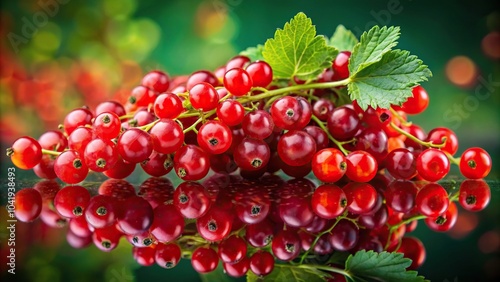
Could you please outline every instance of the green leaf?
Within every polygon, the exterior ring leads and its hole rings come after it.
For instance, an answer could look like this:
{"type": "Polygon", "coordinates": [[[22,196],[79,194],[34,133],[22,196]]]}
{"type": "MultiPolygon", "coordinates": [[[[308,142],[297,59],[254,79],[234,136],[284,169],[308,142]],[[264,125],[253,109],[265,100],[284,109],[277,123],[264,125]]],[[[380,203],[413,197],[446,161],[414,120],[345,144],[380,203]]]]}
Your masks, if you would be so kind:
{"type": "Polygon", "coordinates": [[[208,273],[203,274],[199,274],[202,282],[210,282],[214,281],[223,282],[229,282],[234,281],[228,275],[224,273],[224,269],[222,265],[222,263],[219,263],[217,268],[213,271],[208,273]]]}
{"type": "Polygon", "coordinates": [[[243,55],[248,57],[252,60],[250,61],[264,60],[264,58],[262,54],[262,52],[264,49],[264,45],[260,44],[259,44],[255,47],[248,47],[247,49],[240,52],[240,55],[243,55]]]}
{"type": "Polygon", "coordinates": [[[333,59],[339,51],[335,48],[327,45],[325,37],[316,35],[316,29],[311,20],[303,13],[298,13],[291,21],[286,23],[283,29],[278,29],[275,33],[274,38],[268,39],[264,45],[263,56],[266,62],[270,64],[273,70],[274,78],[290,79],[296,77],[302,80],[313,79],[317,77],[324,69],[330,66],[333,59]]]}
{"type": "Polygon", "coordinates": [[[325,281],[326,274],[318,270],[315,271],[309,268],[302,268],[298,266],[285,265],[275,264],[274,270],[268,275],[261,278],[256,275],[251,271],[247,271],[247,282],[268,281],[280,281],[287,282],[291,281],[306,282],[321,282],[325,281]]]}
{"type": "Polygon", "coordinates": [[[383,252],[379,253],[372,251],[368,251],[362,250],[349,257],[346,262],[346,270],[350,275],[352,279],[348,280],[358,282],[369,281],[402,282],[420,282],[427,281],[421,276],[416,276],[419,274],[415,271],[408,271],[405,269],[411,265],[411,260],[403,257],[403,253],[395,253],[383,252]]]}
{"type": "Polygon", "coordinates": [[[354,34],[349,30],[348,30],[342,25],[338,25],[333,35],[330,40],[330,45],[333,46],[340,51],[352,51],[354,47],[358,42],[358,40],[354,34]]]}
{"type": "Polygon", "coordinates": [[[433,75],[426,65],[418,58],[407,51],[397,50],[392,50],[387,53],[377,62],[360,70],[350,77],[350,81],[348,85],[348,91],[352,100],[356,100],[359,105],[362,109],[366,109],[369,105],[373,107],[389,108],[391,104],[396,105],[400,105],[407,100],[407,98],[412,96],[412,88],[433,75]]]}
{"type": "Polygon", "coordinates": [[[392,49],[392,47],[396,46],[400,33],[400,27],[383,27],[375,26],[368,31],[362,34],[360,42],[354,47],[351,57],[350,56],[349,69],[350,73],[353,74],[372,64],[381,60],[383,55],[392,49]]]}

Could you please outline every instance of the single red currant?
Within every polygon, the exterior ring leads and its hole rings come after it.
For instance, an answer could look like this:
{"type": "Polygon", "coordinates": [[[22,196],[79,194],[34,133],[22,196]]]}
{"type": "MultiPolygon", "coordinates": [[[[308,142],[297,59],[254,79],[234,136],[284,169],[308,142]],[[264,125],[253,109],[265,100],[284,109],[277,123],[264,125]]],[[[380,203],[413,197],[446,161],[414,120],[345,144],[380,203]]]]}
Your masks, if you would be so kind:
{"type": "Polygon", "coordinates": [[[464,151],[460,159],[460,171],[464,177],[471,179],[480,179],[486,177],[489,173],[491,171],[492,163],[490,155],[482,148],[474,147],[475,148],[470,148],[464,151]]]}

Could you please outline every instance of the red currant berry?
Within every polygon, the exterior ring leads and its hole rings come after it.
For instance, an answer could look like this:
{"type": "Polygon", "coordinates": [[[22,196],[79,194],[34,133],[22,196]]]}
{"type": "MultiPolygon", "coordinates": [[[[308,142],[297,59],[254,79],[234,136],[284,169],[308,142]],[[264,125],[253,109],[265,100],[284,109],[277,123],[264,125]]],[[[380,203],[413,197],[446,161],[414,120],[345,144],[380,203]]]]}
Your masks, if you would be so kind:
{"type": "Polygon", "coordinates": [[[193,145],[185,145],[178,150],[174,156],[174,168],[177,175],[182,179],[186,181],[189,180],[199,180],[206,176],[210,168],[209,157],[200,147],[193,145]]]}
{"type": "Polygon", "coordinates": [[[244,170],[250,171],[254,171],[266,166],[269,161],[270,157],[270,150],[268,145],[264,141],[247,137],[245,137],[237,146],[233,152],[234,156],[234,160],[239,167],[244,170]]]}
{"type": "Polygon", "coordinates": [[[361,124],[359,117],[356,112],[352,109],[345,106],[340,107],[336,108],[329,114],[327,122],[328,129],[333,138],[340,141],[345,141],[349,140],[353,138],[360,128],[361,124]]]}
{"type": "Polygon", "coordinates": [[[272,240],[274,232],[274,225],[269,219],[265,219],[259,223],[251,224],[247,225],[245,234],[247,242],[252,246],[258,248],[266,247],[272,240]]]}
{"type": "Polygon", "coordinates": [[[245,134],[250,137],[257,139],[263,140],[270,136],[273,132],[274,128],[274,123],[272,118],[270,114],[263,110],[257,110],[248,113],[244,117],[242,124],[242,128],[245,134]]]}
{"type": "Polygon", "coordinates": [[[230,128],[226,125],[218,121],[208,121],[200,127],[198,131],[197,140],[200,147],[205,151],[211,154],[221,154],[225,152],[230,148],[232,141],[232,134],[230,128]]]}
{"type": "Polygon", "coordinates": [[[116,211],[116,207],[117,203],[115,198],[105,195],[96,195],[90,199],[89,203],[85,212],[85,216],[86,220],[89,224],[95,228],[103,228],[109,226],[115,222],[117,216],[116,211]]]}
{"type": "Polygon", "coordinates": [[[69,136],[76,128],[77,128],[81,126],[91,125],[92,123],[93,115],[91,111],[85,108],[77,108],[79,109],[75,109],[66,115],[63,125],[64,129],[69,136]]]}
{"type": "Polygon", "coordinates": [[[317,187],[312,196],[311,203],[312,208],[316,215],[326,219],[331,219],[335,218],[340,215],[344,212],[347,206],[348,202],[347,198],[343,190],[336,186],[331,184],[328,184],[317,187]]]}
{"type": "Polygon", "coordinates": [[[69,218],[73,218],[81,216],[84,212],[88,205],[90,200],[90,194],[88,190],[84,187],[74,185],[76,186],[67,186],[62,189],[58,191],[54,199],[54,206],[58,213],[62,216],[69,218]]]}
{"type": "Polygon", "coordinates": [[[205,70],[201,70],[193,73],[189,76],[186,82],[186,89],[190,91],[196,84],[203,83],[207,83],[213,86],[213,87],[217,87],[219,85],[219,81],[215,75],[211,72],[205,70]]]}
{"type": "Polygon", "coordinates": [[[120,117],[126,114],[126,113],[125,109],[121,103],[114,101],[107,101],[103,102],[96,106],[95,113],[96,116],[102,113],[106,112],[110,112],[114,113],[118,116],[120,117]]]}
{"type": "Polygon", "coordinates": [[[37,165],[41,161],[42,157],[42,148],[37,140],[27,136],[18,138],[11,147],[6,150],[7,154],[11,159],[14,165],[21,169],[31,169],[37,165]]]}
{"type": "Polygon", "coordinates": [[[109,169],[103,172],[104,175],[110,178],[118,179],[122,179],[127,177],[131,175],[135,169],[136,165],[136,163],[127,162],[126,163],[120,155],[117,162],[111,169],[109,169]]]}
{"type": "Polygon", "coordinates": [[[238,56],[235,56],[228,61],[225,66],[225,69],[228,70],[235,68],[245,68],[250,62],[250,58],[249,58],[246,56],[240,55],[236,55],[238,56]]]}
{"type": "Polygon", "coordinates": [[[158,244],[156,248],[155,259],[156,263],[161,267],[168,269],[175,267],[179,263],[182,254],[181,249],[178,244],[172,243],[166,244],[158,244]]]}
{"type": "Polygon", "coordinates": [[[117,221],[118,225],[123,232],[130,235],[134,235],[139,234],[149,229],[152,224],[154,216],[153,215],[153,210],[149,202],[141,197],[137,196],[133,196],[126,199],[125,200],[122,205],[125,207],[124,212],[120,214],[117,221]]]}
{"type": "Polygon", "coordinates": [[[359,231],[357,226],[352,222],[348,220],[343,219],[338,222],[332,230],[329,236],[329,240],[331,245],[335,250],[340,251],[347,251],[355,247],[358,241],[359,237],[359,231]]]}
{"type": "Polygon", "coordinates": [[[132,249],[133,255],[133,257],[139,265],[144,266],[150,266],[154,264],[155,262],[155,254],[156,250],[155,249],[155,245],[148,247],[137,247],[135,245],[132,249]]]}
{"type": "Polygon", "coordinates": [[[97,116],[94,120],[93,125],[93,129],[96,136],[103,139],[110,140],[116,138],[119,134],[121,130],[121,122],[119,118],[116,114],[108,112],[104,112],[97,116]]]}
{"type": "Polygon", "coordinates": [[[38,142],[43,149],[51,150],[55,151],[60,152],[64,151],[68,145],[68,141],[67,139],[62,132],[53,130],[49,130],[43,134],[39,137],[38,142]]]}
{"type": "Polygon", "coordinates": [[[432,230],[434,231],[441,232],[445,232],[450,230],[455,224],[457,220],[458,214],[458,210],[455,203],[451,201],[445,213],[440,215],[436,217],[427,217],[425,220],[426,225],[432,230]]]}
{"type": "Polygon", "coordinates": [[[355,149],[365,151],[370,154],[376,159],[379,164],[382,164],[388,153],[388,140],[387,136],[383,130],[379,128],[369,127],[361,131],[356,137],[355,149]]]}
{"type": "Polygon", "coordinates": [[[165,93],[158,96],[155,101],[154,106],[154,111],[156,116],[161,119],[163,118],[172,119],[177,118],[184,110],[182,100],[177,95],[170,93],[165,93]]]}
{"type": "Polygon", "coordinates": [[[349,71],[348,67],[349,59],[351,55],[351,52],[347,51],[342,51],[337,55],[332,64],[332,68],[334,72],[333,78],[332,76],[333,81],[336,81],[348,78],[349,76],[349,71]]]}
{"type": "Polygon", "coordinates": [[[335,182],[341,179],[346,172],[347,166],[346,160],[342,152],[334,148],[326,148],[314,154],[311,162],[312,166],[312,170],[314,174],[320,181],[325,182],[335,182]]]}
{"type": "Polygon", "coordinates": [[[42,197],[39,191],[34,189],[28,188],[26,189],[22,189],[18,191],[15,195],[14,209],[14,213],[17,219],[23,222],[30,222],[38,218],[41,212],[42,208],[42,197]]]}
{"type": "Polygon", "coordinates": [[[128,100],[128,102],[136,107],[148,107],[149,105],[154,103],[157,96],[157,92],[145,86],[140,85],[134,88],[131,92],[131,94],[128,100]]]}
{"type": "Polygon", "coordinates": [[[441,185],[434,183],[430,183],[423,187],[418,193],[416,197],[416,206],[418,211],[423,215],[430,217],[436,217],[444,213],[447,209],[449,205],[449,200],[447,192],[441,185]]]}
{"type": "Polygon", "coordinates": [[[414,209],[415,205],[415,201],[418,189],[413,182],[407,181],[393,181],[388,186],[385,192],[386,205],[396,212],[408,213],[414,209]]]}
{"type": "Polygon", "coordinates": [[[277,233],[272,240],[272,251],[275,257],[283,261],[289,261],[297,257],[301,250],[300,243],[300,239],[296,231],[288,229],[289,230],[282,230],[277,233]]]}
{"type": "Polygon", "coordinates": [[[217,110],[217,118],[224,123],[229,126],[234,126],[239,124],[243,121],[245,114],[244,108],[241,103],[235,100],[225,100],[218,105],[217,110]]]}
{"type": "Polygon", "coordinates": [[[424,262],[426,257],[426,253],[425,248],[422,242],[418,238],[412,237],[406,237],[402,238],[400,247],[396,251],[404,254],[404,257],[411,259],[412,263],[407,269],[414,270],[420,267],[424,262]]]}
{"type": "Polygon", "coordinates": [[[469,211],[475,212],[483,210],[487,206],[490,201],[491,197],[491,193],[490,188],[487,183],[483,180],[466,180],[460,185],[459,196],[459,202],[461,206],[465,209],[469,211]]]}
{"type": "Polygon", "coordinates": [[[141,162],[141,166],[144,171],[148,174],[155,177],[160,177],[165,175],[169,173],[172,169],[174,165],[173,160],[173,155],[169,154],[164,154],[153,151],[147,160],[141,162]]]}
{"type": "Polygon", "coordinates": [[[441,144],[445,141],[445,146],[439,149],[450,154],[453,155],[457,152],[458,148],[458,139],[455,133],[449,129],[447,128],[441,127],[437,127],[439,128],[435,128],[429,132],[427,137],[427,141],[431,142],[434,144],[441,144]]]}
{"type": "Polygon", "coordinates": [[[189,100],[193,108],[199,110],[208,111],[212,110],[216,108],[219,100],[218,93],[214,87],[210,83],[203,82],[193,86],[189,91],[189,100]]]}
{"type": "Polygon", "coordinates": [[[169,119],[162,119],[154,125],[150,130],[150,134],[153,145],[153,149],[158,152],[164,154],[172,154],[180,149],[184,141],[184,135],[183,131],[181,127],[178,123],[173,120],[169,119]]]}
{"type": "Polygon", "coordinates": [[[394,177],[398,179],[410,179],[416,176],[417,171],[416,168],[416,162],[414,154],[407,149],[403,148],[399,148],[390,152],[385,159],[385,165],[390,174],[394,177]]]}
{"type": "Polygon", "coordinates": [[[449,172],[450,168],[450,162],[448,158],[444,152],[433,148],[429,148],[422,152],[417,158],[416,166],[418,174],[424,179],[428,181],[435,182],[443,178],[449,172]]]}
{"type": "Polygon", "coordinates": [[[373,179],[377,173],[378,167],[377,162],[373,156],[367,152],[358,150],[350,153],[346,157],[346,161],[347,165],[346,174],[351,180],[358,182],[367,182],[373,179]]]}
{"type": "Polygon", "coordinates": [[[178,209],[183,216],[187,218],[194,219],[198,218],[205,214],[208,210],[210,206],[210,199],[207,191],[202,185],[195,182],[183,182],[175,189],[173,197],[173,202],[174,206],[178,209]]]}
{"type": "Polygon", "coordinates": [[[229,276],[234,277],[241,277],[245,275],[248,271],[249,270],[250,260],[246,257],[244,257],[244,258],[237,262],[232,264],[223,262],[223,266],[224,270],[229,276]]]}
{"type": "Polygon", "coordinates": [[[491,171],[492,163],[490,155],[482,148],[475,147],[465,150],[460,159],[460,171],[464,177],[471,179],[480,179],[486,177],[489,173],[491,171]]]}
{"type": "Polygon", "coordinates": [[[218,251],[220,257],[223,262],[231,264],[235,263],[239,261],[245,257],[247,252],[247,245],[244,239],[235,235],[229,237],[220,243],[219,242],[218,251]]]}
{"type": "Polygon", "coordinates": [[[372,211],[376,205],[378,196],[377,192],[374,187],[367,183],[350,182],[342,188],[347,198],[347,208],[351,213],[356,214],[364,214],[368,213],[372,211]]]}
{"type": "Polygon", "coordinates": [[[272,254],[266,251],[262,250],[259,250],[253,254],[250,259],[250,268],[255,275],[260,276],[265,276],[269,274],[273,271],[275,262],[272,254]]]}
{"type": "Polygon", "coordinates": [[[284,97],[277,99],[272,105],[270,109],[270,113],[276,126],[283,129],[288,130],[293,129],[295,123],[299,121],[301,114],[301,107],[298,101],[295,97],[288,96],[284,96],[284,97]]]}
{"type": "Polygon", "coordinates": [[[334,110],[335,106],[333,102],[327,99],[321,98],[313,104],[313,112],[314,116],[315,116],[322,121],[327,121],[329,114],[334,110]]]}
{"type": "Polygon", "coordinates": [[[109,252],[117,247],[120,239],[123,234],[117,229],[115,225],[111,225],[104,228],[96,229],[92,235],[92,239],[96,247],[102,251],[109,252]]]}
{"type": "Polygon", "coordinates": [[[194,269],[199,273],[206,273],[214,271],[217,267],[219,260],[216,251],[209,247],[199,247],[194,250],[192,254],[191,263],[194,269]]]}
{"type": "Polygon", "coordinates": [[[63,152],[58,156],[54,162],[54,171],[58,178],[64,182],[70,184],[74,184],[78,183],[82,181],[87,177],[88,173],[88,168],[85,162],[82,160],[77,152],[73,150],[70,150],[63,152]]]}
{"type": "Polygon", "coordinates": [[[244,69],[240,68],[234,68],[230,69],[225,73],[223,81],[224,82],[224,86],[232,95],[237,96],[242,96],[247,94],[251,90],[252,86],[252,81],[250,76],[244,69]]]}
{"type": "Polygon", "coordinates": [[[272,81],[273,77],[273,73],[272,69],[270,65],[264,61],[256,61],[247,66],[246,69],[247,72],[251,78],[254,87],[261,87],[266,88],[272,81]]]}
{"type": "Polygon", "coordinates": [[[413,88],[412,91],[413,96],[408,98],[407,101],[402,104],[401,109],[408,114],[419,114],[423,112],[427,107],[429,104],[429,97],[427,92],[422,86],[418,85],[413,88]]]}
{"type": "Polygon", "coordinates": [[[93,134],[92,129],[85,127],[77,127],[68,137],[68,145],[69,149],[76,151],[80,156],[84,156],[85,149],[87,145],[93,138],[93,134]]]}
{"type": "Polygon", "coordinates": [[[167,74],[161,71],[157,70],[153,70],[146,74],[143,78],[141,83],[142,85],[151,89],[159,93],[162,93],[168,90],[170,83],[169,78],[167,74]]]}
{"type": "Polygon", "coordinates": [[[291,166],[300,166],[305,165],[311,162],[316,151],[316,142],[310,135],[303,131],[291,130],[286,133],[282,135],[278,142],[278,154],[283,162],[291,166]]]}
{"type": "Polygon", "coordinates": [[[166,243],[177,239],[181,235],[184,230],[184,218],[174,205],[168,204],[163,204],[158,206],[154,210],[154,218],[150,230],[153,235],[159,242],[166,243]]]}
{"type": "Polygon", "coordinates": [[[196,224],[198,232],[201,236],[208,241],[213,242],[220,241],[227,237],[231,231],[233,217],[228,211],[217,206],[212,206],[205,215],[198,218],[196,224]]]}
{"type": "Polygon", "coordinates": [[[119,157],[117,147],[112,141],[99,138],[96,138],[88,143],[85,149],[84,157],[87,167],[91,170],[97,172],[103,172],[109,169],[113,168],[118,161],[119,157]]]}
{"type": "Polygon", "coordinates": [[[146,132],[138,128],[131,128],[122,133],[119,139],[117,144],[118,152],[123,159],[124,160],[130,163],[138,163],[146,160],[151,154],[153,150],[153,144],[151,136],[146,132]]]}

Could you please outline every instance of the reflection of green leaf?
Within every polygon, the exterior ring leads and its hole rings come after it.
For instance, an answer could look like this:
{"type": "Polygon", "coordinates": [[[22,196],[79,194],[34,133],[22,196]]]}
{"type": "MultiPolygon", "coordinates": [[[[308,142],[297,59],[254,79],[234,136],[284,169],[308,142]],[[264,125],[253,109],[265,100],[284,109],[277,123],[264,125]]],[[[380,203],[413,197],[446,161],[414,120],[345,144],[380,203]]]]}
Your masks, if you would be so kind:
{"type": "Polygon", "coordinates": [[[407,51],[397,50],[393,50],[388,52],[378,61],[360,70],[351,76],[348,86],[348,91],[352,100],[356,100],[361,108],[365,109],[369,106],[375,108],[379,107],[384,108],[388,108],[392,105],[399,105],[406,101],[408,97],[412,97],[412,88],[422,81],[427,80],[432,74],[426,65],[423,65],[422,61],[407,51]]]}
{"type": "Polygon", "coordinates": [[[309,268],[301,268],[300,266],[296,266],[284,265],[276,264],[272,273],[262,278],[260,278],[251,271],[247,271],[247,282],[268,281],[280,281],[287,282],[292,281],[307,282],[321,282],[325,281],[326,273],[319,271],[315,271],[309,268]]]}
{"type": "Polygon", "coordinates": [[[420,282],[427,281],[421,276],[417,276],[417,271],[408,271],[405,269],[411,265],[411,260],[403,257],[403,254],[399,253],[395,253],[383,252],[379,253],[372,251],[368,251],[362,250],[353,255],[349,256],[346,262],[346,271],[351,274],[352,279],[347,280],[355,282],[374,281],[397,282],[420,282]]]}
{"type": "Polygon", "coordinates": [[[264,60],[264,58],[262,54],[262,52],[264,49],[264,45],[260,44],[259,44],[255,47],[248,47],[247,49],[240,52],[240,55],[243,55],[248,57],[252,60],[250,61],[264,60]]]}
{"type": "Polygon", "coordinates": [[[274,38],[268,39],[264,46],[263,55],[266,62],[270,64],[273,70],[274,77],[288,79],[295,77],[304,80],[316,78],[323,70],[331,65],[331,62],[338,52],[334,47],[328,46],[325,37],[316,35],[316,29],[311,20],[303,13],[298,13],[291,21],[286,23],[283,29],[278,29],[275,33],[274,38]]]}
{"type": "Polygon", "coordinates": [[[224,271],[222,263],[219,263],[217,268],[213,271],[205,274],[200,274],[200,277],[201,281],[206,282],[211,282],[215,281],[222,282],[229,282],[234,281],[229,276],[224,273],[224,271]]]}
{"type": "Polygon", "coordinates": [[[358,42],[358,40],[354,34],[349,30],[348,30],[342,25],[338,25],[334,33],[329,42],[329,45],[333,46],[340,51],[352,51],[354,47],[358,42]]]}

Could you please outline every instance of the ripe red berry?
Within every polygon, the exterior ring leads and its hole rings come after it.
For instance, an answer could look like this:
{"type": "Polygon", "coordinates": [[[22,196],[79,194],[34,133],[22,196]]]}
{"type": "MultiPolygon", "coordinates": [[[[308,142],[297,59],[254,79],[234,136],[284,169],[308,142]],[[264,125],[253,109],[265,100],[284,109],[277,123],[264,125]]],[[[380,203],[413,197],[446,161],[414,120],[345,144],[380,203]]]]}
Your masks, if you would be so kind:
{"type": "Polygon", "coordinates": [[[247,245],[244,239],[235,235],[229,237],[220,243],[219,242],[218,251],[220,257],[223,262],[231,264],[235,263],[239,261],[245,257],[247,252],[247,245]]]}
{"type": "Polygon", "coordinates": [[[94,120],[93,125],[93,129],[96,136],[103,139],[110,140],[116,138],[119,134],[121,130],[121,122],[118,116],[114,113],[109,112],[105,112],[98,115],[94,120]]]}
{"type": "Polygon", "coordinates": [[[177,239],[181,235],[184,230],[185,225],[183,216],[181,214],[174,205],[168,204],[163,204],[158,206],[154,209],[154,213],[153,220],[150,230],[153,235],[159,242],[166,243],[170,242],[177,239]]]}
{"type": "Polygon", "coordinates": [[[317,187],[312,196],[311,200],[311,204],[312,208],[316,215],[326,219],[332,219],[342,214],[345,210],[348,204],[348,201],[344,191],[337,186],[330,184],[325,184],[317,187]]]}
{"type": "Polygon", "coordinates": [[[181,179],[186,180],[199,180],[206,176],[210,168],[209,156],[200,147],[193,145],[185,145],[178,150],[175,154],[174,159],[174,168],[176,173],[181,179]]]}
{"type": "Polygon", "coordinates": [[[436,217],[444,213],[447,209],[449,205],[449,200],[448,195],[445,189],[440,185],[436,183],[429,183],[421,189],[418,193],[416,197],[416,206],[419,212],[423,215],[430,217],[436,217]]]}
{"type": "Polygon", "coordinates": [[[417,171],[416,166],[416,162],[414,154],[405,148],[399,148],[390,152],[385,159],[385,165],[387,169],[392,176],[398,179],[410,179],[416,176],[417,171]]]}
{"type": "Polygon", "coordinates": [[[204,111],[208,111],[212,110],[216,108],[218,104],[219,98],[218,94],[215,88],[211,84],[203,82],[193,86],[189,91],[189,100],[193,108],[204,111]]]}
{"type": "Polygon", "coordinates": [[[42,208],[42,197],[39,191],[30,188],[26,188],[18,191],[15,195],[14,209],[14,213],[17,219],[23,222],[30,222],[38,218],[41,212],[42,208]]]}
{"type": "Polygon", "coordinates": [[[244,170],[253,171],[266,166],[269,161],[270,157],[270,150],[268,145],[264,141],[247,137],[245,137],[234,150],[234,160],[239,167],[244,170]]]}
{"type": "Polygon", "coordinates": [[[153,150],[153,144],[151,136],[146,132],[138,128],[130,128],[121,134],[118,140],[117,146],[118,152],[123,159],[127,162],[135,164],[146,160],[151,154],[153,150]]]}
{"type": "Polygon", "coordinates": [[[403,253],[405,257],[411,259],[412,262],[408,269],[414,270],[420,267],[424,262],[426,257],[426,253],[425,248],[422,242],[418,238],[412,237],[406,237],[402,238],[400,247],[395,252],[403,253]]]}
{"type": "Polygon", "coordinates": [[[475,148],[470,148],[464,151],[460,159],[460,171],[464,177],[471,179],[480,179],[486,177],[489,173],[491,171],[492,163],[490,155],[482,148],[474,147],[475,148]]]}
{"type": "Polygon", "coordinates": [[[377,162],[373,156],[367,152],[358,150],[350,153],[346,157],[346,161],[347,165],[346,174],[351,180],[358,182],[368,182],[374,178],[378,170],[378,166],[377,162]]]}
{"type": "Polygon", "coordinates": [[[89,191],[85,188],[81,186],[67,186],[62,189],[58,191],[54,199],[54,206],[58,213],[63,216],[67,218],[73,218],[77,217],[82,216],[89,203],[90,199],[90,195],[89,191]]]}
{"type": "Polygon", "coordinates": [[[435,128],[429,132],[427,137],[427,141],[431,142],[434,144],[440,144],[445,143],[444,147],[439,148],[441,149],[441,150],[450,154],[453,155],[457,152],[458,148],[458,139],[455,133],[451,130],[447,128],[441,127],[437,127],[439,128],[435,128]]]}
{"type": "Polygon", "coordinates": [[[182,101],[177,95],[170,93],[165,93],[158,96],[155,101],[154,106],[154,112],[157,117],[161,119],[164,118],[170,119],[174,119],[178,117],[184,110],[183,106],[182,101]]]}
{"type": "Polygon", "coordinates": [[[346,141],[352,139],[359,130],[361,125],[361,121],[357,113],[352,109],[345,106],[340,107],[336,108],[329,114],[327,121],[328,130],[333,137],[334,138],[339,141],[346,141]]]}
{"type": "Polygon", "coordinates": [[[450,162],[448,158],[444,152],[433,148],[429,148],[422,152],[417,158],[416,166],[418,174],[424,179],[428,181],[435,182],[443,178],[449,172],[450,168],[450,162]]]}
{"type": "Polygon", "coordinates": [[[291,130],[286,133],[282,135],[278,142],[278,154],[283,162],[291,166],[301,166],[310,163],[313,157],[316,152],[316,142],[310,135],[303,131],[291,130]]]}
{"type": "Polygon", "coordinates": [[[346,160],[342,152],[337,149],[333,148],[326,148],[314,154],[311,162],[313,174],[321,181],[324,182],[335,182],[341,179],[346,172],[347,166],[346,160]]]}
{"type": "Polygon", "coordinates": [[[232,133],[229,127],[221,122],[217,121],[208,121],[200,127],[198,131],[197,140],[200,147],[206,152],[213,154],[221,154],[225,152],[230,148],[232,141],[232,133]]]}
{"type": "Polygon", "coordinates": [[[156,248],[155,259],[156,263],[161,267],[168,269],[175,267],[179,263],[182,254],[181,249],[178,244],[172,243],[168,243],[166,244],[158,244],[156,248]]]}
{"type": "Polygon", "coordinates": [[[466,180],[460,185],[459,196],[459,202],[461,206],[465,209],[469,211],[475,212],[483,210],[487,206],[490,201],[491,197],[491,193],[489,185],[483,180],[466,180]]]}
{"type": "Polygon", "coordinates": [[[157,70],[153,70],[146,74],[143,78],[141,83],[142,85],[151,89],[159,93],[162,93],[168,90],[170,83],[169,78],[167,74],[161,71],[157,70]]]}
{"type": "Polygon", "coordinates": [[[84,156],[85,162],[88,168],[93,171],[98,172],[103,172],[114,167],[118,160],[119,156],[118,152],[117,147],[112,141],[99,138],[96,138],[88,143],[85,149],[84,156]]]}
{"type": "Polygon", "coordinates": [[[273,132],[274,128],[274,123],[272,118],[270,114],[263,110],[257,110],[248,113],[244,117],[242,123],[242,128],[245,134],[250,137],[257,139],[263,140],[270,136],[273,132]]]}
{"type": "Polygon", "coordinates": [[[250,77],[254,87],[261,87],[266,88],[272,81],[273,77],[273,73],[272,69],[270,65],[264,61],[257,61],[250,64],[246,67],[246,70],[250,77]]]}
{"type": "Polygon", "coordinates": [[[240,68],[234,68],[230,69],[225,73],[223,81],[224,82],[224,86],[232,95],[237,96],[242,96],[247,94],[251,90],[252,86],[252,81],[250,76],[244,69],[240,68]]]}
{"type": "Polygon", "coordinates": [[[91,111],[85,108],[77,108],[67,114],[64,120],[63,125],[64,129],[69,136],[76,128],[77,128],[81,126],[91,125],[92,123],[93,115],[91,111]]]}
{"type": "Polygon", "coordinates": [[[151,128],[150,133],[151,138],[153,145],[153,149],[157,152],[164,154],[171,154],[179,150],[184,142],[184,134],[181,127],[178,123],[171,119],[161,119],[151,128]]]}
{"type": "Polygon", "coordinates": [[[401,109],[408,114],[419,114],[423,112],[427,107],[429,104],[429,97],[426,90],[421,86],[419,85],[413,88],[412,91],[413,96],[408,98],[407,101],[402,104],[401,109]]]}
{"type": "Polygon", "coordinates": [[[243,120],[245,115],[245,111],[241,103],[235,100],[225,100],[218,105],[216,113],[218,118],[224,123],[228,126],[234,126],[240,124],[243,120]]]}
{"type": "Polygon", "coordinates": [[[207,213],[197,219],[196,224],[198,232],[205,240],[212,242],[220,241],[227,237],[231,231],[232,224],[233,218],[232,214],[226,210],[218,206],[214,206],[209,209],[207,213]]]}
{"type": "Polygon", "coordinates": [[[87,177],[89,170],[85,162],[76,151],[72,150],[67,151],[63,152],[58,156],[54,162],[54,171],[58,178],[64,182],[70,184],[74,184],[78,183],[82,181],[87,177]]]}
{"type": "Polygon", "coordinates": [[[255,275],[260,276],[265,276],[269,274],[273,271],[275,262],[274,258],[272,254],[266,251],[262,250],[259,250],[253,254],[250,259],[250,268],[255,275]]]}
{"type": "Polygon", "coordinates": [[[434,231],[441,232],[445,232],[450,230],[455,224],[457,220],[458,216],[458,210],[455,203],[454,202],[450,202],[446,212],[436,217],[427,217],[425,220],[426,225],[432,230],[434,231]]]}
{"type": "Polygon", "coordinates": [[[199,273],[206,273],[214,271],[217,267],[219,260],[216,251],[209,247],[199,247],[193,251],[191,259],[191,263],[194,269],[199,273]]]}
{"type": "Polygon", "coordinates": [[[22,169],[30,169],[36,166],[41,161],[42,157],[42,148],[37,140],[27,136],[18,138],[11,147],[6,150],[7,154],[11,159],[14,165],[22,169]]]}

